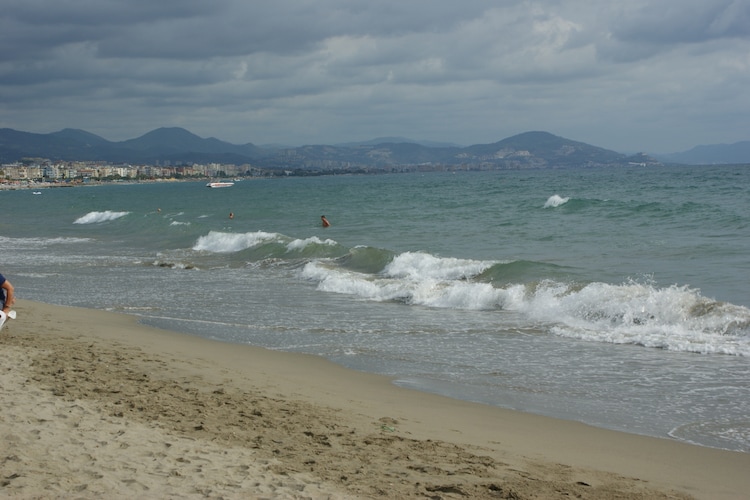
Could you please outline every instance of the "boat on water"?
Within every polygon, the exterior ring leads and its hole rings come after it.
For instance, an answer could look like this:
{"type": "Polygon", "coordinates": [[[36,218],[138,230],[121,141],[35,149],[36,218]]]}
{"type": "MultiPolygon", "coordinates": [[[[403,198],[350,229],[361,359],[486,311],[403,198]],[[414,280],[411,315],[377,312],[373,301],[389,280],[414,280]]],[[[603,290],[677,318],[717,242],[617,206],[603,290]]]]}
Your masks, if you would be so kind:
{"type": "Polygon", "coordinates": [[[220,182],[209,182],[206,187],[215,188],[219,188],[230,187],[234,185],[234,182],[231,182],[224,181],[220,182]]]}

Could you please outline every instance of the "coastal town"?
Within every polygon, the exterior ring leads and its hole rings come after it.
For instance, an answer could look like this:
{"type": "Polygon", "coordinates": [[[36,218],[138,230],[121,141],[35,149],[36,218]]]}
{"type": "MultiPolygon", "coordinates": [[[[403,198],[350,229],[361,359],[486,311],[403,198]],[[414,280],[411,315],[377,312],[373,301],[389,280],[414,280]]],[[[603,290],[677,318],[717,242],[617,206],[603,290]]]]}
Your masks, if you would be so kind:
{"type": "Polygon", "coordinates": [[[260,147],[250,144],[236,145],[213,139],[204,139],[181,128],[160,128],[128,141],[112,142],[84,131],[67,129],[56,133],[38,134],[0,128],[0,188],[19,188],[40,183],[57,186],[104,182],[140,182],[170,180],[197,180],[248,177],[314,176],[422,172],[441,172],[565,168],[589,168],[643,166],[661,166],[661,162],[642,153],[627,155],[567,139],[545,132],[527,132],[493,143],[463,147],[446,145],[426,145],[414,143],[373,141],[364,144],[312,145],[293,147],[260,147]]]}
{"type": "Polygon", "coordinates": [[[104,182],[118,182],[195,180],[216,178],[257,177],[280,175],[290,175],[288,171],[276,172],[247,165],[220,164],[216,163],[183,165],[143,165],[117,164],[106,162],[82,161],[54,161],[41,159],[31,159],[0,165],[0,189],[15,189],[45,187],[57,187],[104,182]]]}
{"type": "Polygon", "coordinates": [[[283,165],[272,167],[261,167],[248,164],[198,163],[171,165],[167,161],[157,165],[142,164],[138,165],[100,161],[55,161],[47,159],[26,159],[22,161],[0,164],[0,190],[51,187],[61,187],[118,182],[159,182],[220,179],[289,177],[296,176],[345,175],[423,172],[432,172],[482,170],[492,169],[486,166],[429,164],[413,165],[395,165],[375,167],[364,165],[327,165],[323,167],[306,167],[283,165]]]}

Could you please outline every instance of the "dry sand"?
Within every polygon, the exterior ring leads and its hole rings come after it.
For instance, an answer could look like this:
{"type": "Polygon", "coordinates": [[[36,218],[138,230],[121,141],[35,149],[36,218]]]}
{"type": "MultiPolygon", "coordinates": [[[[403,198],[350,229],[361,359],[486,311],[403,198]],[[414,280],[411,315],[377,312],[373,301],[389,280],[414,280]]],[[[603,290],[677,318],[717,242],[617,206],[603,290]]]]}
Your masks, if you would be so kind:
{"type": "Polygon", "coordinates": [[[596,499],[667,498],[742,499],[750,494],[750,455],[599,429],[584,425],[464,402],[396,387],[386,378],[344,369],[317,357],[284,353],[211,341],[138,325],[135,317],[105,312],[17,301],[18,320],[9,322],[0,335],[0,497],[21,498],[484,498],[573,498],[596,499]]]}

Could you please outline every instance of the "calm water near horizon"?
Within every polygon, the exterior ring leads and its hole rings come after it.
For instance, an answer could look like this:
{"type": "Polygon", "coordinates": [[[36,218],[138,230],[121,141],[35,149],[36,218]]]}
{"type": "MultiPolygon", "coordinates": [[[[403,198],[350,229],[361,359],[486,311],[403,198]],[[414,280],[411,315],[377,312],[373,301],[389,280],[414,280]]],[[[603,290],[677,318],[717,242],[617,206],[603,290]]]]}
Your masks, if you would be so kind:
{"type": "Polygon", "coordinates": [[[0,191],[0,206],[6,215],[0,226],[1,272],[13,282],[20,299],[117,311],[138,315],[144,323],[219,340],[320,355],[348,367],[392,376],[397,384],[459,398],[632,432],[750,453],[750,167],[718,166],[475,172],[247,179],[225,189],[207,189],[204,182],[109,185],[62,189],[0,191]],[[325,215],[333,226],[321,228],[320,215],[325,215]]]}

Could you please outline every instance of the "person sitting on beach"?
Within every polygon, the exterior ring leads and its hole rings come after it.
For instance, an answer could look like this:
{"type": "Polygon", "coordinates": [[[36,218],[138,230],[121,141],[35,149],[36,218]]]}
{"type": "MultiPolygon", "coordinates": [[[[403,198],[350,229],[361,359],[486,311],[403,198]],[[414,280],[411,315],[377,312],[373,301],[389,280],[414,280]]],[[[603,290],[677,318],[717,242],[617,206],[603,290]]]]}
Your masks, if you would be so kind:
{"type": "Polygon", "coordinates": [[[14,287],[1,273],[0,276],[0,299],[2,299],[3,304],[2,309],[0,312],[0,328],[2,327],[7,318],[12,306],[15,302],[14,287]]]}
{"type": "Polygon", "coordinates": [[[321,215],[321,222],[323,227],[328,227],[330,226],[330,222],[328,221],[324,215],[321,215]]]}

